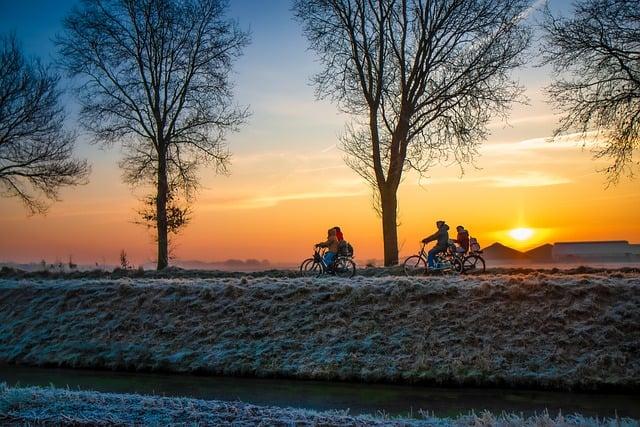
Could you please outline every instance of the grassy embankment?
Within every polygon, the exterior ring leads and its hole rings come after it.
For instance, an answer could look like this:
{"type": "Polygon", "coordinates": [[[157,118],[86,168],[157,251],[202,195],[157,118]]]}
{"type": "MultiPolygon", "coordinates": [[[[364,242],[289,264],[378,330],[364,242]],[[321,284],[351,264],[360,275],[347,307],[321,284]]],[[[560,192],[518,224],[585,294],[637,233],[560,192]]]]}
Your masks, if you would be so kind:
{"type": "Polygon", "coordinates": [[[563,274],[532,273],[527,275],[488,275],[472,277],[407,279],[398,277],[358,278],[353,280],[261,278],[73,280],[0,280],[0,362],[40,365],[132,370],[148,370],[249,376],[486,386],[499,386],[595,390],[599,389],[640,390],[640,275],[635,273],[563,274]]]}

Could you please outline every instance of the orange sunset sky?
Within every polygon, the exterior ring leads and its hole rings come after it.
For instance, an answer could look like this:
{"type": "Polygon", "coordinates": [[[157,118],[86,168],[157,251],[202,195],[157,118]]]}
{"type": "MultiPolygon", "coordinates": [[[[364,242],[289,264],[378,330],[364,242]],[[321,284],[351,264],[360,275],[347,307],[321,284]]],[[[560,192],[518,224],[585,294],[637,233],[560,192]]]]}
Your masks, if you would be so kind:
{"type": "MultiPolygon", "coordinates": [[[[202,188],[194,206],[193,221],[176,240],[175,257],[184,260],[267,259],[273,262],[296,262],[311,254],[312,244],[325,238],[327,228],[338,224],[355,247],[358,261],[382,257],[381,224],[371,205],[370,188],[343,163],[343,153],[335,146],[347,120],[330,102],[316,101],[308,79],[318,67],[290,13],[288,1],[258,2],[232,2],[230,13],[245,28],[251,28],[253,41],[237,65],[235,76],[237,102],[249,106],[253,114],[239,133],[229,135],[228,142],[233,156],[230,176],[217,176],[211,170],[201,169],[202,188]]],[[[596,171],[607,163],[594,161],[588,148],[583,149],[581,141],[571,137],[552,143],[547,141],[557,123],[557,116],[545,100],[544,88],[550,81],[550,69],[530,67],[516,73],[529,99],[529,105],[515,105],[508,124],[496,121],[474,165],[466,165],[464,176],[457,165],[441,165],[432,169],[425,180],[408,174],[399,192],[399,241],[402,257],[418,250],[420,239],[434,231],[434,221],[444,219],[453,227],[463,223],[484,247],[496,240],[518,249],[528,249],[546,242],[582,240],[622,239],[640,243],[640,192],[637,180],[623,179],[618,186],[606,188],[605,176],[596,171]],[[519,242],[508,235],[509,229],[527,226],[535,231],[530,238],[519,242]]],[[[120,154],[118,147],[106,151],[88,143],[88,135],[79,135],[77,155],[88,158],[93,167],[89,185],[61,191],[61,201],[51,206],[47,216],[29,216],[17,199],[0,199],[0,262],[66,261],[70,254],[77,263],[116,263],[121,249],[126,250],[134,264],[154,261],[155,248],[150,231],[133,223],[138,202],[133,191],[122,182],[117,164],[120,154]]],[[[74,2],[63,2],[55,12],[30,7],[35,2],[27,1],[24,6],[12,7],[0,22],[3,30],[14,28],[26,51],[48,58],[53,53],[50,39],[60,28],[60,20],[74,2]],[[29,32],[17,24],[28,19],[42,24],[37,31],[29,32]]],[[[73,125],[73,100],[69,97],[70,121],[73,125]]]]}

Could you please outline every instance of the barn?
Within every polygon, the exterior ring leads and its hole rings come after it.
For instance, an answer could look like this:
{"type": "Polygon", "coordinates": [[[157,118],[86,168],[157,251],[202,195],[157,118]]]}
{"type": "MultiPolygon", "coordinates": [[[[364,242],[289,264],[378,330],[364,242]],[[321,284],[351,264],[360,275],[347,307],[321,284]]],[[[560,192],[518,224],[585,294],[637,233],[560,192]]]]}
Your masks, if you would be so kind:
{"type": "Polygon", "coordinates": [[[640,244],[629,244],[629,242],[624,240],[617,240],[613,241],[595,241],[573,242],[555,242],[552,249],[552,257],[555,262],[587,261],[640,261],[640,244]]]}

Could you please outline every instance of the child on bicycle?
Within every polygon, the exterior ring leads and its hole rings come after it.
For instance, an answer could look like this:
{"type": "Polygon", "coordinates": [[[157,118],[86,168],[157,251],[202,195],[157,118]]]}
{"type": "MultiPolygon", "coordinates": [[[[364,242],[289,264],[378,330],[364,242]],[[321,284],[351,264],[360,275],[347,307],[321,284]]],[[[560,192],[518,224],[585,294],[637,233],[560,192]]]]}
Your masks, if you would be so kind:
{"type": "Polygon", "coordinates": [[[455,250],[459,253],[465,253],[469,251],[470,241],[469,232],[462,226],[460,225],[456,227],[457,233],[457,238],[453,241],[459,245],[455,250]]]}
{"type": "Polygon", "coordinates": [[[344,238],[343,234],[339,226],[334,226],[336,227],[332,227],[336,230],[336,236],[339,242],[344,240],[344,238]]]}
{"type": "Polygon", "coordinates": [[[330,268],[335,260],[338,251],[339,241],[337,237],[337,233],[336,228],[330,228],[328,232],[327,240],[323,242],[318,243],[314,246],[322,248],[328,248],[323,258],[326,265],[330,268]]]}

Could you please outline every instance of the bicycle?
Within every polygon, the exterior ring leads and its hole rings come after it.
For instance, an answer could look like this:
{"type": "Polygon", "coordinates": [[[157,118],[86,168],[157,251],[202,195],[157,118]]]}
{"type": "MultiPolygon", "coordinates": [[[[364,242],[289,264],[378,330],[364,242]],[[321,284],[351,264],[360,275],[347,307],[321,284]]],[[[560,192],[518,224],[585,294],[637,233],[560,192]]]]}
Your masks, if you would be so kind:
{"type": "Polygon", "coordinates": [[[484,273],[486,269],[485,259],[480,255],[483,252],[480,250],[474,250],[476,251],[471,251],[463,258],[462,263],[462,273],[484,273]]]}
{"type": "Polygon", "coordinates": [[[430,271],[438,271],[444,273],[456,274],[463,271],[463,261],[457,253],[450,246],[444,251],[438,253],[435,257],[436,267],[432,268],[429,268],[427,259],[428,257],[425,251],[426,243],[422,243],[421,248],[417,255],[410,256],[403,262],[403,268],[406,276],[412,276],[423,275],[430,271]]]}
{"type": "Polygon", "coordinates": [[[332,274],[342,278],[352,278],[355,274],[356,266],[353,260],[348,256],[337,254],[332,264],[331,265],[327,265],[324,260],[325,249],[314,247],[314,253],[313,257],[304,260],[300,266],[300,274],[305,277],[318,276],[324,274],[332,274]]]}

